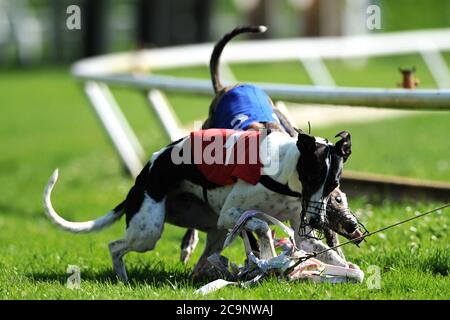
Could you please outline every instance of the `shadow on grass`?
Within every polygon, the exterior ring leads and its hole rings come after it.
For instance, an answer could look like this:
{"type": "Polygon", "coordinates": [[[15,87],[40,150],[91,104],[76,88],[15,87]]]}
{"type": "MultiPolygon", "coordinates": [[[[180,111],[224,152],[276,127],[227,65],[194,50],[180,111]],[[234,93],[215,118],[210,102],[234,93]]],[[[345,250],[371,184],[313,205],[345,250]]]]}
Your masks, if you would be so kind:
{"type": "Polygon", "coordinates": [[[0,202],[0,214],[3,216],[15,216],[20,215],[18,216],[23,216],[23,212],[21,212],[19,208],[15,206],[8,203],[6,203],[0,202]]]}
{"type": "MultiPolygon", "coordinates": [[[[128,272],[129,286],[149,285],[157,287],[172,286],[183,286],[184,287],[189,286],[194,287],[204,283],[208,279],[196,280],[192,279],[190,275],[192,271],[182,266],[164,266],[160,263],[150,266],[130,267],[128,272]]],[[[82,270],[80,274],[82,281],[86,281],[105,284],[119,284],[120,282],[112,269],[90,270],[82,270]]],[[[46,272],[36,272],[28,273],[26,276],[35,282],[58,282],[62,285],[66,285],[68,279],[70,274],[63,272],[48,271],[46,272]]]]}

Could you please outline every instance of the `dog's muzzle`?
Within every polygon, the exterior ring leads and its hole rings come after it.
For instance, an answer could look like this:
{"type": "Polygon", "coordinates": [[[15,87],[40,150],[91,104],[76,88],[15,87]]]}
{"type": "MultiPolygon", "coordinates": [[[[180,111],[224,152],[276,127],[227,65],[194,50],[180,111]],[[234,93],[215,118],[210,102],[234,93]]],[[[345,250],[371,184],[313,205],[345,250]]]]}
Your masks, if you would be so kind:
{"type": "Polygon", "coordinates": [[[310,227],[314,229],[321,229],[325,222],[326,204],[322,202],[313,201],[303,202],[302,219],[302,223],[306,224],[310,227]]]}
{"type": "Polygon", "coordinates": [[[309,223],[310,227],[314,229],[320,229],[324,222],[323,219],[315,217],[311,217],[313,218],[310,218],[309,223]]]}
{"type": "Polygon", "coordinates": [[[356,244],[358,244],[364,240],[360,238],[369,232],[362,223],[356,217],[351,210],[347,209],[339,210],[333,209],[328,206],[327,209],[326,221],[324,226],[327,227],[336,232],[340,235],[350,240],[358,239],[353,242],[356,244]]]}

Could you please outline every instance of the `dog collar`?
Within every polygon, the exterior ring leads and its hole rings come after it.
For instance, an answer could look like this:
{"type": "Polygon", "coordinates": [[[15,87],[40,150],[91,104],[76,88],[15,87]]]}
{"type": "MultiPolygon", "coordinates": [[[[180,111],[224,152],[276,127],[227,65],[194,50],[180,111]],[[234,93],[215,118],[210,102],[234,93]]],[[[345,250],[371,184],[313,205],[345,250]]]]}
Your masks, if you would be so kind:
{"type": "Polygon", "coordinates": [[[260,183],[265,187],[270,190],[277,193],[288,196],[301,198],[302,194],[298,192],[291,190],[287,184],[283,184],[277,181],[266,175],[262,175],[260,178],[259,183],[260,183]]]}

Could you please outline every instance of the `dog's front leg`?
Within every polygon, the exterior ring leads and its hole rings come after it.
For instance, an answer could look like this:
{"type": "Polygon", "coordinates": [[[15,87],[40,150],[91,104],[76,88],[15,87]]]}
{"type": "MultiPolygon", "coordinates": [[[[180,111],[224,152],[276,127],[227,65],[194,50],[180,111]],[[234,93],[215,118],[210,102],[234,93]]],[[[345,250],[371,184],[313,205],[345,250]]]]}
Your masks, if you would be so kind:
{"type": "MultiPolygon", "coordinates": [[[[257,209],[257,205],[251,202],[256,198],[253,195],[254,191],[249,191],[247,185],[242,188],[238,185],[236,185],[228,196],[220,212],[218,222],[218,229],[232,229],[245,211],[249,209],[257,209]]],[[[260,249],[260,258],[267,259],[273,258],[276,254],[271,232],[269,225],[266,222],[256,218],[251,218],[246,223],[244,227],[245,231],[254,232],[258,235],[258,242],[260,249]]]]}
{"type": "Polygon", "coordinates": [[[276,253],[273,239],[271,230],[268,224],[264,221],[260,219],[256,218],[251,218],[245,225],[245,229],[248,231],[255,232],[258,237],[258,243],[260,251],[260,258],[266,260],[270,259],[276,256],[276,253]]]}
{"type": "MultiPolygon", "coordinates": [[[[307,252],[317,252],[328,249],[329,247],[317,239],[307,238],[302,238],[299,243],[300,243],[299,248],[307,252]]],[[[337,252],[333,250],[328,251],[321,254],[316,257],[319,260],[325,263],[338,266],[348,267],[349,263],[339,256],[337,252]]]]}
{"type": "Polygon", "coordinates": [[[227,235],[227,230],[216,230],[211,231],[207,233],[206,245],[204,250],[201,256],[195,266],[192,272],[191,276],[194,278],[200,278],[210,276],[212,275],[210,271],[211,267],[210,263],[207,260],[208,257],[215,253],[219,253],[223,250],[223,245],[227,235]]]}
{"type": "MultiPolygon", "coordinates": [[[[340,242],[339,241],[337,233],[332,230],[328,227],[324,227],[323,230],[324,235],[328,246],[331,247],[333,247],[339,245],[340,242]]],[[[343,252],[341,248],[339,247],[335,249],[334,249],[338,254],[341,258],[345,260],[345,257],[343,252]]]]}
{"type": "Polygon", "coordinates": [[[219,213],[219,217],[217,221],[217,227],[220,229],[232,229],[236,224],[238,220],[246,210],[258,210],[258,197],[257,195],[260,190],[255,186],[252,186],[244,182],[239,180],[233,187],[227,196],[223,204],[219,213]]]}

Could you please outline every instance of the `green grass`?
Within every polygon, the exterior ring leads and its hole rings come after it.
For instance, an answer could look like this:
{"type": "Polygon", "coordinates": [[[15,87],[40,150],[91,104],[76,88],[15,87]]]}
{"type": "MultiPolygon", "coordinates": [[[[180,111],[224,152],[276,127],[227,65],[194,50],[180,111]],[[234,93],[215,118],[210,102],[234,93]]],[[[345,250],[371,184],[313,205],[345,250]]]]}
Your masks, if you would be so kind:
{"type": "MultiPolygon", "coordinates": [[[[34,299],[38,298],[65,299],[79,298],[88,299],[172,299],[199,298],[192,292],[201,285],[188,279],[192,263],[185,267],[178,262],[178,248],[184,230],[171,226],[166,226],[165,232],[154,251],[144,254],[133,253],[127,256],[127,265],[132,283],[127,287],[117,282],[111,268],[107,245],[108,241],[121,237],[124,226],[120,223],[105,232],[89,235],[71,235],[58,230],[36,211],[36,217],[3,216],[0,221],[1,226],[2,256],[0,264],[0,297],[8,299],[34,299]],[[81,267],[81,290],[70,290],[65,287],[68,275],[65,270],[69,264],[81,267]]],[[[347,256],[364,270],[373,265],[379,267],[381,272],[381,289],[369,289],[366,282],[362,284],[343,284],[339,285],[300,283],[288,283],[271,280],[249,290],[227,288],[207,297],[213,299],[349,299],[448,299],[450,257],[448,253],[448,220],[444,213],[415,223],[416,232],[412,232],[408,225],[385,233],[385,238],[373,237],[359,249],[355,247],[346,247],[347,256]]],[[[413,211],[407,211],[405,205],[389,204],[371,209],[356,201],[353,208],[360,208],[365,222],[374,229],[412,215],[413,211]]],[[[78,203],[79,217],[88,218],[88,212],[97,213],[104,211],[106,206],[89,206],[78,203]]],[[[243,249],[237,245],[227,250],[226,255],[234,259],[241,258],[243,249]]],[[[83,188],[71,188],[72,196],[77,195],[81,200],[87,198],[83,188]]],[[[59,203],[68,202],[60,191],[57,197],[59,203]]],[[[416,207],[423,210],[435,204],[420,204],[416,207]]],[[[203,236],[201,241],[193,260],[198,257],[203,241],[203,236]]],[[[61,210],[66,206],[60,205],[61,210]]]]}
{"type": "Polygon", "coordinates": [[[443,28],[448,28],[450,24],[450,4],[448,1],[436,0],[377,0],[372,2],[372,3],[381,5],[382,18],[382,31],[398,31],[416,29],[443,28]]]}
{"type": "MultiPolygon", "coordinates": [[[[60,167],[60,180],[54,192],[54,206],[68,219],[79,220],[90,219],[103,214],[122,199],[132,184],[132,180],[123,174],[123,168],[76,83],[69,76],[66,69],[47,69],[28,71],[8,71],[0,73],[0,143],[2,149],[0,159],[0,298],[9,299],[118,299],[168,299],[198,298],[192,293],[200,284],[189,281],[189,273],[200,254],[204,240],[203,236],[191,262],[185,267],[178,262],[179,246],[184,229],[168,225],[155,250],[146,254],[129,254],[126,259],[131,281],[129,287],[118,283],[112,271],[106,243],[123,236],[124,225],[122,221],[104,232],[88,235],[72,235],[59,230],[44,216],[41,205],[41,192],[53,168],[60,167]],[[70,290],[65,287],[68,264],[81,266],[81,290],[70,290]]],[[[218,299],[424,299],[449,299],[449,273],[450,268],[448,221],[448,210],[387,232],[382,237],[374,236],[359,249],[353,246],[346,248],[347,257],[365,270],[372,264],[381,268],[381,290],[368,290],[366,283],[337,285],[279,282],[273,279],[249,290],[227,288],[207,297],[218,299]]],[[[352,124],[320,129],[313,128],[315,134],[331,138],[339,130],[348,128],[353,133],[354,151],[347,168],[446,181],[450,180],[450,146],[448,140],[449,114],[431,114],[366,124],[352,124]]],[[[145,98],[142,94],[121,89],[113,91],[120,103],[126,106],[126,113],[143,144],[148,155],[167,143],[156,121],[146,110],[145,98]]],[[[391,202],[372,204],[355,197],[351,203],[369,229],[373,230],[437,205],[439,203],[391,202]]],[[[185,124],[204,118],[210,99],[171,95],[170,99],[185,124]]],[[[275,65],[266,70],[257,64],[252,72],[248,66],[232,66],[242,80],[282,81],[290,65],[279,66],[284,72],[277,72],[275,65]]],[[[225,252],[234,260],[242,261],[243,252],[240,244],[236,244],[225,252]]],[[[291,83],[308,81],[297,64],[291,83]]],[[[352,84],[336,61],[336,73],[347,83],[352,84]]],[[[382,62],[370,64],[370,69],[389,68],[382,62]]],[[[204,72],[200,70],[178,70],[177,72],[204,72]]],[[[387,78],[379,82],[392,82],[387,78]]]]}

